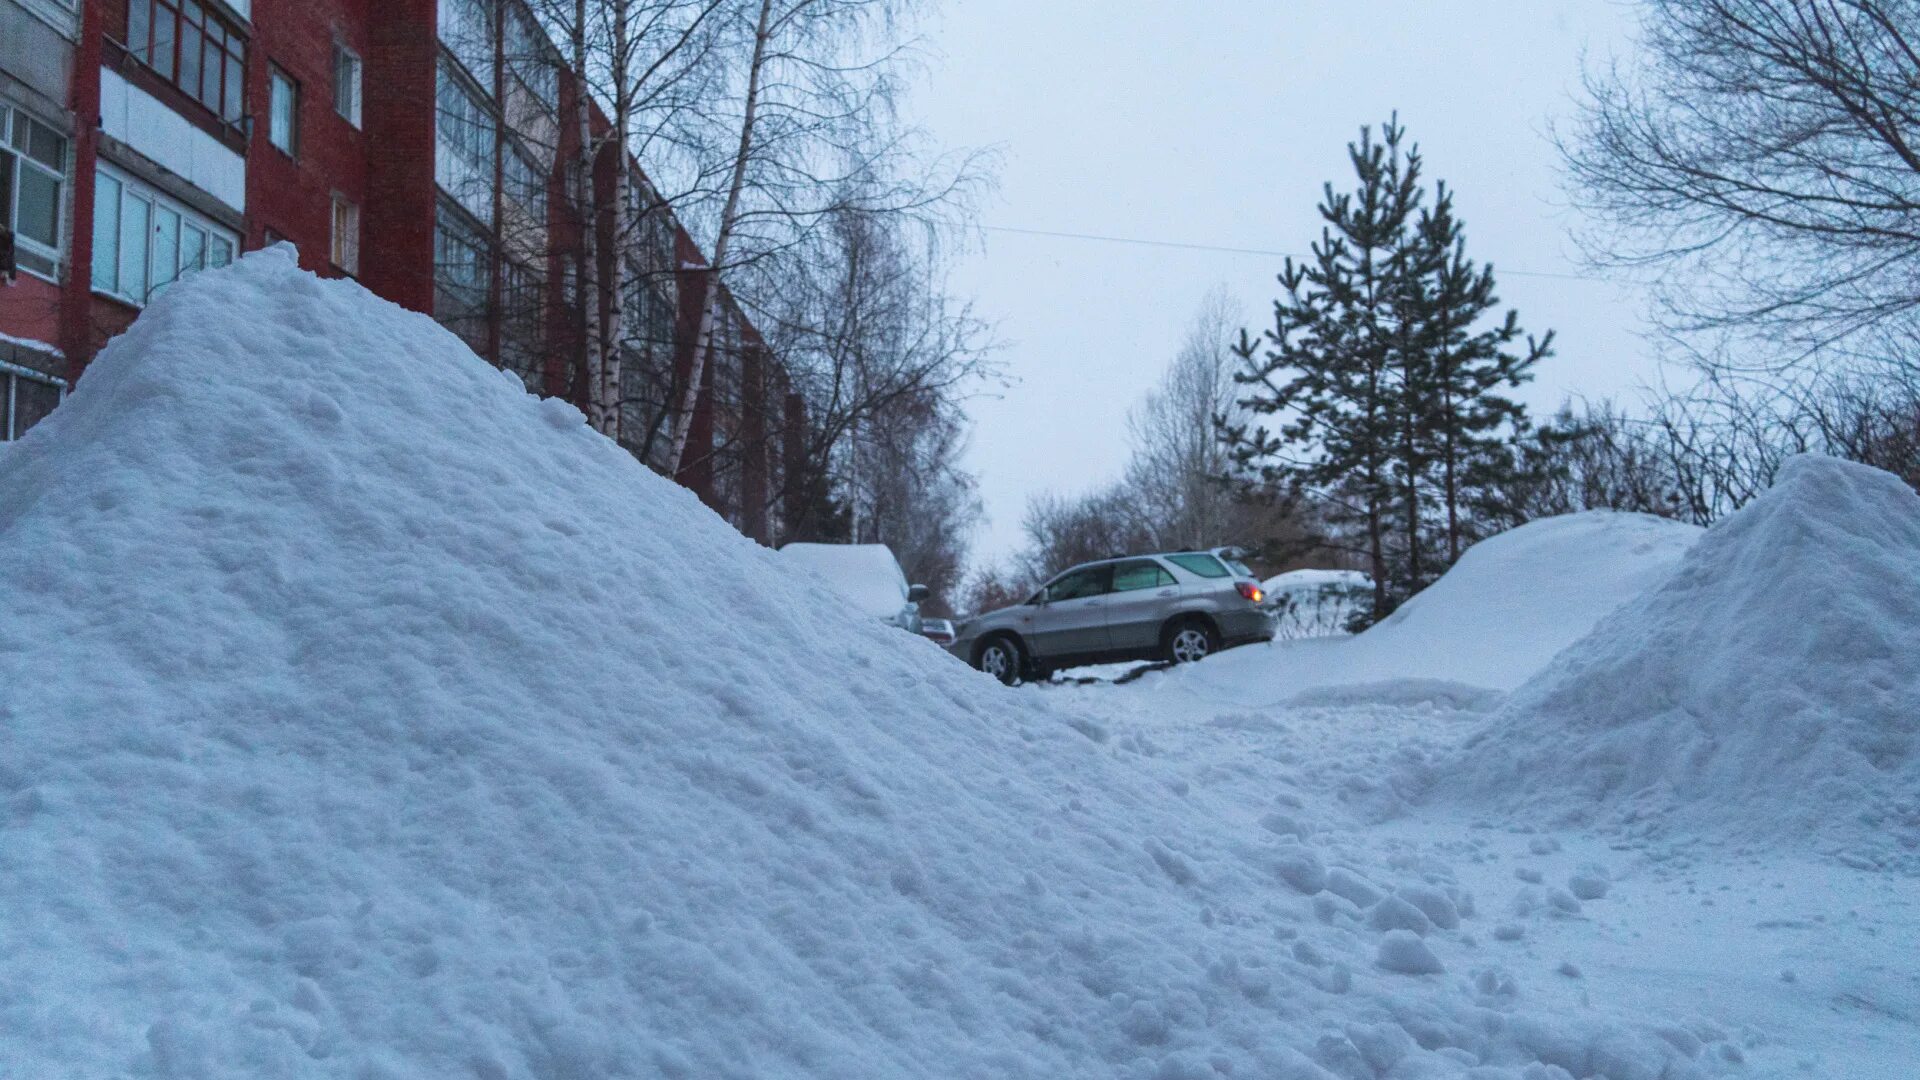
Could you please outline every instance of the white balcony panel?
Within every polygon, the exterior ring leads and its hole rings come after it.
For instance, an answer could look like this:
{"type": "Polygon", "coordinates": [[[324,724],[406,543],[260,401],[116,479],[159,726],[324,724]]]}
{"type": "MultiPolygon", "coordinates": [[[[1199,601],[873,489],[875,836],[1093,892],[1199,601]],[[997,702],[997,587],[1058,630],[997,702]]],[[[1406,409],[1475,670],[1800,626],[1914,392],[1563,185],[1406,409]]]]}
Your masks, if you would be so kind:
{"type": "Polygon", "coordinates": [[[239,213],[246,210],[246,159],[150,94],[128,82],[117,73],[103,67],[101,74],[102,130],[239,213]]]}

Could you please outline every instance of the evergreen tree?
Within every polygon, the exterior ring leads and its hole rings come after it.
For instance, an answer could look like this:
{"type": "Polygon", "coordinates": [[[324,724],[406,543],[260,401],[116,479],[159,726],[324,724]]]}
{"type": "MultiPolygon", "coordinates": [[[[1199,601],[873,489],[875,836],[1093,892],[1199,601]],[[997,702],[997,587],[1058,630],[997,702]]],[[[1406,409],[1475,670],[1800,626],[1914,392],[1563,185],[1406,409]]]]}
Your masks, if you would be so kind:
{"type": "Polygon", "coordinates": [[[1475,539],[1465,512],[1480,491],[1512,484],[1511,471],[1529,467],[1512,445],[1529,428],[1525,407],[1502,393],[1529,381],[1533,366],[1551,354],[1553,333],[1526,339],[1523,351],[1511,348],[1522,336],[1516,311],[1509,309],[1500,323],[1481,327],[1482,319],[1499,305],[1492,266],[1474,263],[1466,254],[1463,224],[1454,213],[1452,193],[1443,182],[1437,185],[1433,206],[1423,213],[1414,238],[1416,249],[1410,259],[1417,269],[1402,310],[1423,369],[1422,402],[1414,403],[1427,446],[1425,457],[1436,465],[1448,565],[1458,559],[1465,545],[1475,539]]]}
{"type": "Polygon", "coordinates": [[[1312,545],[1356,552],[1366,560],[1375,583],[1373,615],[1379,619],[1446,570],[1481,532],[1483,509],[1520,485],[1541,459],[1520,445],[1531,432],[1524,407],[1504,394],[1529,379],[1532,366],[1551,353],[1552,334],[1524,340],[1515,311],[1489,326],[1483,320],[1499,305],[1492,268],[1470,260],[1450,189],[1437,184],[1432,206],[1424,206],[1419,148],[1406,146],[1396,117],[1383,126],[1378,142],[1367,127],[1348,149],[1358,184],[1349,194],[1324,188],[1322,236],[1306,262],[1285,262],[1272,326],[1257,340],[1241,334],[1239,382],[1252,388],[1243,404],[1259,421],[1223,428],[1242,482],[1261,493],[1314,503],[1329,531],[1312,545]]]}
{"type": "Polygon", "coordinates": [[[1269,490],[1318,502],[1328,524],[1359,532],[1358,538],[1326,537],[1323,544],[1355,550],[1367,559],[1375,582],[1374,612],[1383,617],[1396,602],[1389,536],[1397,493],[1394,472],[1395,444],[1403,432],[1401,400],[1393,379],[1399,333],[1394,311],[1407,270],[1406,256],[1420,198],[1418,153],[1402,151],[1403,127],[1390,119],[1377,142],[1367,127],[1348,149],[1358,182],[1355,191],[1337,194],[1327,183],[1319,210],[1326,225],[1307,262],[1286,261],[1279,280],[1285,295],[1274,302],[1274,323],[1259,343],[1244,334],[1236,350],[1247,369],[1236,378],[1254,388],[1244,404],[1257,416],[1277,417],[1278,431],[1251,424],[1230,426],[1225,433],[1237,465],[1269,490]]]}

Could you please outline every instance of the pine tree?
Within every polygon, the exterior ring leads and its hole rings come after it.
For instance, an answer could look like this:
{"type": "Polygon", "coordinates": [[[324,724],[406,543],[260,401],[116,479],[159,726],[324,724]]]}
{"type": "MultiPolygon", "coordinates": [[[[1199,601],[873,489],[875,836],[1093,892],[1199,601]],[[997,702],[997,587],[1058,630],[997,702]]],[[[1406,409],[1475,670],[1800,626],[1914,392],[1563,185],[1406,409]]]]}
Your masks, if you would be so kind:
{"type": "Polygon", "coordinates": [[[1401,150],[1404,131],[1395,118],[1383,126],[1379,142],[1368,127],[1347,150],[1359,184],[1351,193],[1336,194],[1328,183],[1319,210],[1326,225],[1307,262],[1286,261],[1279,280],[1285,295],[1274,302],[1274,323],[1258,343],[1243,333],[1237,351],[1247,369],[1236,378],[1254,388],[1244,403],[1255,415],[1278,417],[1278,431],[1243,424],[1226,430],[1236,463],[1269,489],[1320,503],[1330,524],[1359,529],[1358,544],[1327,537],[1329,544],[1359,551],[1369,563],[1375,583],[1375,616],[1389,613],[1397,600],[1389,538],[1398,491],[1394,470],[1396,440],[1404,439],[1403,395],[1395,385],[1393,366],[1401,345],[1395,311],[1408,268],[1406,254],[1420,199],[1418,153],[1401,150]]]}
{"type": "Polygon", "coordinates": [[[1477,491],[1511,482],[1507,471],[1524,468],[1524,456],[1514,452],[1511,444],[1529,429],[1525,407],[1502,393],[1529,381],[1533,366],[1551,354],[1554,334],[1526,338],[1524,350],[1511,349],[1522,337],[1517,312],[1509,308],[1502,322],[1483,328],[1482,319],[1499,305],[1492,266],[1475,263],[1466,256],[1463,224],[1454,213],[1452,192],[1440,182],[1432,206],[1421,214],[1410,262],[1416,268],[1401,309],[1410,337],[1421,356],[1426,380],[1417,426],[1424,430],[1425,456],[1436,468],[1448,565],[1457,560],[1472,536],[1466,512],[1477,491]]]}
{"type": "Polygon", "coordinates": [[[1551,354],[1552,334],[1524,340],[1515,311],[1489,326],[1485,318],[1499,306],[1492,267],[1469,260],[1450,189],[1438,183],[1431,207],[1424,206],[1419,148],[1406,146],[1397,117],[1384,125],[1378,142],[1366,127],[1348,149],[1358,186],[1338,195],[1328,183],[1319,209],[1325,225],[1308,261],[1287,260],[1279,280],[1285,294],[1274,302],[1274,324],[1257,341],[1242,333],[1240,382],[1252,388],[1243,403],[1253,415],[1274,420],[1224,428],[1241,480],[1261,493],[1315,504],[1329,531],[1314,546],[1352,551],[1366,558],[1375,584],[1373,617],[1383,617],[1450,567],[1485,526],[1499,527],[1510,515],[1486,511],[1525,482],[1541,458],[1520,445],[1531,434],[1525,408],[1504,393],[1530,379],[1532,366],[1551,354]]]}

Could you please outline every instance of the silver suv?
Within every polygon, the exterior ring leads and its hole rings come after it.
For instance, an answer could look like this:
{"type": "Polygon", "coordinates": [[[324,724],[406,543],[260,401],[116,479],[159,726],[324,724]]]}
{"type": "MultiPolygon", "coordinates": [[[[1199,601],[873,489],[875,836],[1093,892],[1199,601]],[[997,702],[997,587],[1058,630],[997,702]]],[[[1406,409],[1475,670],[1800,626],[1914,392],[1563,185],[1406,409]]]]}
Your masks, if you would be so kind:
{"type": "Polygon", "coordinates": [[[1179,663],[1197,661],[1227,646],[1274,639],[1278,620],[1252,573],[1224,550],[1167,553],[1108,560],[1073,567],[1050,580],[1025,603],[980,615],[963,623],[948,651],[1010,686],[1025,679],[1045,679],[1055,669],[1088,664],[1150,659],[1179,663]]]}

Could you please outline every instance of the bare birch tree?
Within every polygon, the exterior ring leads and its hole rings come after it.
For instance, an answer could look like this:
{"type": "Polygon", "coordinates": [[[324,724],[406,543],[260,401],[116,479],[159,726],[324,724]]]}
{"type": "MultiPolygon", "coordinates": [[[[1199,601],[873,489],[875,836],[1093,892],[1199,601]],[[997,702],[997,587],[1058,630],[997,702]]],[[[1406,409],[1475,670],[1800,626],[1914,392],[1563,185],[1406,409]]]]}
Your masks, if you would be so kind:
{"type": "Polygon", "coordinates": [[[927,158],[914,132],[901,125],[893,107],[912,52],[897,36],[913,0],[739,0],[732,17],[734,53],[743,59],[734,77],[725,180],[709,223],[712,255],[691,366],[676,409],[667,458],[669,473],[683,465],[695,402],[715,347],[717,298],[740,268],[806,249],[807,240],[844,211],[868,214],[934,214],[960,204],[981,180],[979,155],[927,158]]]}

